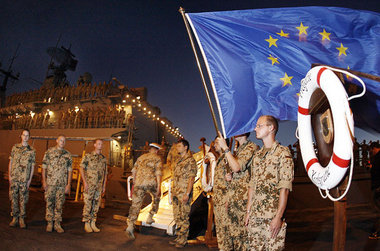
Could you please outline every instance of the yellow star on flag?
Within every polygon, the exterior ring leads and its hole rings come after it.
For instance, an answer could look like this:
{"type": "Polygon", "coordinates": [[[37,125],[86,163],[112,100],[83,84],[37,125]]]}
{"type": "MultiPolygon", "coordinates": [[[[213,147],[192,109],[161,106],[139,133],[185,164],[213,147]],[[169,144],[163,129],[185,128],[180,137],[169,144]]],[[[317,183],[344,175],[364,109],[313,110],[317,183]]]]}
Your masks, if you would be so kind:
{"type": "Polygon", "coordinates": [[[299,27],[295,27],[299,30],[299,35],[303,34],[307,35],[307,31],[306,30],[310,27],[308,26],[303,26],[303,25],[302,21],[299,27]]]}
{"type": "Polygon", "coordinates": [[[344,47],[342,43],[341,42],[341,46],[340,47],[336,47],[336,48],[339,52],[339,55],[337,56],[341,56],[343,54],[347,56],[346,51],[348,48],[349,47],[344,47]]]}
{"type": "Polygon", "coordinates": [[[322,37],[322,41],[326,39],[330,40],[331,41],[329,37],[331,33],[326,32],[324,28],[323,30],[324,31],[319,33],[322,37]]]}
{"type": "Polygon", "coordinates": [[[288,76],[286,72],[285,75],[283,78],[279,78],[284,82],[282,86],[283,87],[289,84],[292,85],[291,80],[293,77],[294,76],[288,76]]]}
{"type": "Polygon", "coordinates": [[[274,64],[275,63],[279,64],[278,59],[279,58],[276,58],[271,55],[269,55],[268,59],[271,60],[273,66],[274,64]]]}
{"type": "Polygon", "coordinates": [[[265,39],[265,42],[266,40],[269,44],[269,48],[270,47],[273,45],[277,47],[276,41],[279,39],[275,39],[270,36],[269,35],[269,39],[265,39]]]}
{"type": "Polygon", "coordinates": [[[281,32],[279,33],[275,33],[281,36],[282,37],[287,37],[288,38],[289,37],[289,33],[284,33],[282,29],[281,28],[281,32]]]}

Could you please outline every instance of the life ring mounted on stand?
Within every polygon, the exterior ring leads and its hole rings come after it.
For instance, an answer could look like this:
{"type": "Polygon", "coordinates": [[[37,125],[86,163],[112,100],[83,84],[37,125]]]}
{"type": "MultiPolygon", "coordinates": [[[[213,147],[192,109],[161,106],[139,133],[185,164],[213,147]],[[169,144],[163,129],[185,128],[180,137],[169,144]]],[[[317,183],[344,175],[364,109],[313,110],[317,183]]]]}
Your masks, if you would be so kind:
{"type": "MultiPolygon", "coordinates": [[[[299,137],[301,152],[305,167],[309,177],[318,188],[326,190],[333,188],[338,185],[344,176],[353,158],[352,153],[353,143],[352,139],[354,130],[353,116],[348,103],[348,98],[345,90],[339,79],[329,67],[319,66],[310,70],[302,81],[298,106],[298,123],[299,137]],[[316,156],[313,144],[313,140],[311,122],[311,112],[310,101],[312,96],[318,89],[322,90],[326,96],[330,105],[333,125],[333,136],[326,135],[325,140],[332,140],[333,144],[332,155],[326,166],[322,166],[316,156]]],[[[329,115],[324,116],[329,118],[329,115]]]]}

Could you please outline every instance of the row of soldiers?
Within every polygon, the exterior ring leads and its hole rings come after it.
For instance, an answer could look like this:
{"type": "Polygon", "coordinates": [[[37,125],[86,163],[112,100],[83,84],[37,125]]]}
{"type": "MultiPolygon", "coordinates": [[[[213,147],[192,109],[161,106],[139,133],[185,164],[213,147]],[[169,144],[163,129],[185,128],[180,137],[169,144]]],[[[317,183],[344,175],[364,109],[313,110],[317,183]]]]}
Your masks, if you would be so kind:
{"type": "Polygon", "coordinates": [[[44,129],[57,126],[59,129],[97,128],[121,128],[132,119],[132,115],[130,113],[126,118],[126,113],[124,109],[118,109],[115,107],[99,107],[95,108],[83,108],[76,111],[73,109],[68,109],[64,112],[61,112],[57,121],[57,125],[52,124],[52,119],[51,121],[49,112],[43,113],[37,113],[32,116],[31,114],[11,115],[5,120],[12,125],[12,129],[20,129],[24,128],[37,129],[44,129]]]}
{"type": "Polygon", "coordinates": [[[31,90],[26,92],[13,94],[6,98],[6,106],[11,106],[31,102],[43,102],[56,103],[65,102],[73,100],[77,100],[93,98],[98,97],[105,97],[111,94],[117,90],[116,86],[114,86],[112,80],[108,83],[105,82],[96,84],[97,83],[80,83],[75,86],[69,86],[50,88],[43,88],[35,90],[31,90]]]}
{"type": "MultiPolygon", "coordinates": [[[[236,152],[232,153],[227,142],[220,133],[211,145],[210,151],[205,155],[209,162],[215,161],[215,166],[212,188],[212,200],[214,205],[215,224],[219,250],[283,250],[285,246],[286,224],[284,217],[289,191],[291,191],[294,174],[294,166],[291,154],[288,147],[280,145],[275,139],[278,129],[278,123],[275,117],[269,116],[263,116],[258,119],[255,130],[257,138],[263,142],[263,147],[259,147],[248,139],[250,133],[245,133],[234,137],[236,142],[236,152]]],[[[189,150],[189,143],[182,138],[169,152],[167,162],[172,171],[172,189],[173,213],[177,228],[177,237],[169,243],[179,248],[186,246],[189,229],[189,215],[193,184],[197,171],[196,163],[189,150]]],[[[157,153],[160,148],[160,145],[150,144],[151,148],[148,153],[139,157],[133,169],[134,188],[132,198],[132,205],[129,212],[128,221],[128,226],[125,232],[128,239],[135,239],[133,229],[145,194],[149,193],[152,197],[153,204],[145,223],[150,224],[154,222],[153,216],[157,213],[159,202],[162,163],[157,153]]]]}
{"type": "MultiPolygon", "coordinates": [[[[59,233],[65,232],[61,225],[62,219],[62,212],[65,199],[65,194],[69,194],[71,189],[72,169],[72,158],[70,152],[65,149],[66,139],[64,135],[59,135],[56,141],[57,145],[48,149],[44,155],[42,163],[42,186],[45,192],[44,196],[46,203],[46,211],[45,218],[47,222],[46,231],[51,232],[54,230],[59,233]]],[[[30,133],[28,129],[23,129],[21,136],[21,143],[14,145],[11,151],[8,174],[9,174],[9,195],[11,203],[11,212],[12,220],[9,225],[12,227],[26,228],[25,218],[26,216],[26,206],[29,196],[29,188],[34,171],[36,150],[28,144],[30,133]]],[[[82,220],[85,224],[84,228],[86,232],[99,232],[100,230],[95,224],[100,204],[101,196],[105,192],[107,171],[107,162],[106,157],[102,154],[103,142],[100,138],[94,141],[94,151],[85,155],[82,159],[80,166],[80,171],[83,182],[84,190],[84,201],[83,216],[82,220]]]]}

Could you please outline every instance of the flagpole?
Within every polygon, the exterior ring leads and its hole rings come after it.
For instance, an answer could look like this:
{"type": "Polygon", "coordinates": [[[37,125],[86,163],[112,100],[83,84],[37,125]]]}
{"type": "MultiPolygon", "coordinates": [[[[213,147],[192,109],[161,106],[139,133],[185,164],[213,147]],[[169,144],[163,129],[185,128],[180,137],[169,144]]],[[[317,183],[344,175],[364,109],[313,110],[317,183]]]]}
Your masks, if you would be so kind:
{"type": "Polygon", "coordinates": [[[181,14],[185,24],[186,28],[191,44],[195,58],[197,62],[197,64],[201,77],[203,85],[204,91],[205,91],[208,102],[209,107],[212,117],[214,125],[216,131],[216,135],[218,135],[218,132],[219,130],[215,114],[212,104],[207,86],[204,75],[202,70],[200,61],[198,56],[190,29],[189,25],[185,16],[185,11],[181,6],[179,10],[179,11],[181,14]]]}

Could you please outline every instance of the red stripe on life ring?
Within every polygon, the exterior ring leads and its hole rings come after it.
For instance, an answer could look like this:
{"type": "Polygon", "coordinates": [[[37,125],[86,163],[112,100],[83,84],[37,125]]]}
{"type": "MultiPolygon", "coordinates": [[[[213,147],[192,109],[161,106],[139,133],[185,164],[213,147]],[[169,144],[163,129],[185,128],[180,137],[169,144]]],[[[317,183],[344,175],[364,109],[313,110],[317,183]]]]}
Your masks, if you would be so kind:
{"type": "Polygon", "coordinates": [[[333,163],[342,168],[347,168],[349,166],[350,160],[351,159],[345,160],[347,159],[343,159],[339,157],[334,153],[333,154],[332,159],[333,163]]]}
{"type": "Polygon", "coordinates": [[[306,169],[307,173],[309,169],[313,164],[318,163],[318,159],[316,158],[311,159],[307,164],[306,169]]]}
{"type": "Polygon", "coordinates": [[[320,79],[321,75],[323,72],[324,71],[328,68],[323,67],[323,68],[320,69],[317,75],[317,83],[320,87],[320,79]]]}
{"type": "Polygon", "coordinates": [[[303,115],[309,115],[309,109],[298,106],[298,112],[303,115]]]}

